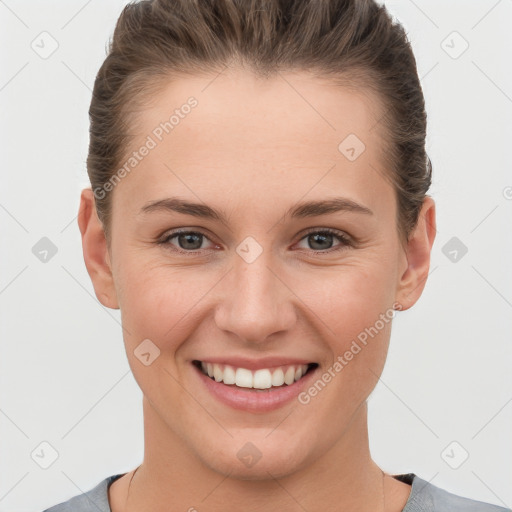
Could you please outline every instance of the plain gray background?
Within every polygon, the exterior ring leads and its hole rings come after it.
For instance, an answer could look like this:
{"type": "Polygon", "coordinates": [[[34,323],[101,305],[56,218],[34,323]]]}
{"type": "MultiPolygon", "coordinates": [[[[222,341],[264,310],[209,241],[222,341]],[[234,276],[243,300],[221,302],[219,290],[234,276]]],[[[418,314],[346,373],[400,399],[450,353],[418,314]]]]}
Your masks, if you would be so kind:
{"type": "MultiPolygon", "coordinates": [[[[2,238],[0,283],[1,345],[0,368],[1,403],[0,512],[38,511],[87,490],[111,474],[129,471],[139,464],[143,455],[141,393],[129,370],[121,334],[119,311],[106,310],[97,300],[83,261],[77,218],[80,189],[88,185],[85,164],[88,141],[88,110],[94,77],[105,56],[105,46],[126,0],[52,1],[0,1],[1,66],[0,85],[1,166],[0,219],[2,238]],[[45,236],[56,247],[44,263],[36,256],[45,236]]],[[[512,507],[512,339],[512,171],[512,74],[510,69],[512,0],[404,0],[385,2],[392,14],[404,24],[414,47],[426,99],[429,123],[428,150],[434,166],[434,183],[430,193],[437,202],[438,233],[433,249],[431,271],[423,296],[412,310],[400,313],[394,321],[390,352],[382,378],[369,400],[372,456],[385,471],[396,473],[412,472],[440,487],[471,498],[512,507]]]]}

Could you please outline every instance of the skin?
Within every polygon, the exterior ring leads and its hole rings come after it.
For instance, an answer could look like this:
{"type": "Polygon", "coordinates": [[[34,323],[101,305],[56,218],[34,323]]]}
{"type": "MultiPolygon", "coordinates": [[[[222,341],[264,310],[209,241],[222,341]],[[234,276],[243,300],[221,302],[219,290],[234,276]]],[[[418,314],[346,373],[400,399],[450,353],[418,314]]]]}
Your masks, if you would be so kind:
{"type": "Polygon", "coordinates": [[[143,394],[145,457],[129,486],[133,471],[120,478],[108,490],[113,512],[141,510],[202,510],[265,510],[383,510],[383,489],[386,511],[402,511],[412,488],[383,473],[370,456],[367,423],[367,400],[384,368],[391,331],[391,321],[306,405],[294,401],[274,411],[258,414],[235,410],[215,400],[200,383],[190,361],[225,355],[258,358],[269,355],[300,357],[319,363],[319,374],[327,370],[361,333],[399,302],[403,311],[414,305],[422,293],[428,275],[431,249],[435,238],[435,202],[427,195],[416,227],[404,247],[399,240],[394,189],[383,176],[383,127],[377,123],[384,111],[379,99],[368,93],[335,86],[305,72],[285,73],[265,81],[246,71],[232,69],[221,74],[180,78],[165,85],[134,121],[131,150],[137,149],[156,126],[194,95],[199,104],[114,188],[110,248],[96,213],[91,189],[82,190],[79,219],[85,263],[101,304],[121,311],[127,359],[143,394]],[[340,195],[372,209],[372,215],[348,211],[295,220],[284,217],[285,212],[300,201],[324,199],[340,195]],[[172,212],[139,213],[145,203],[173,196],[206,204],[225,213],[229,224],[172,212]],[[161,246],[156,242],[176,227],[204,233],[198,255],[180,254],[176,250],[187,250],[176,237],[161,246]],[[307,228],[333,228],[349,236],[355,242],[350,246],[331,236],[322,247],[308,240],[307,228]],[[338,145],[351,132],[364,142],[366,149],[353,163],[338,151],[338,145]],[[264,250],[254,262],[248,264],[235,250],[247,236],[252,236],[264,250]],[[147,338],[160,349],[160,356],[146,367],[133,352],[147,338]],[[253,467],[243,465],[236,454],[249,440],[263,454],[253,467]]]}

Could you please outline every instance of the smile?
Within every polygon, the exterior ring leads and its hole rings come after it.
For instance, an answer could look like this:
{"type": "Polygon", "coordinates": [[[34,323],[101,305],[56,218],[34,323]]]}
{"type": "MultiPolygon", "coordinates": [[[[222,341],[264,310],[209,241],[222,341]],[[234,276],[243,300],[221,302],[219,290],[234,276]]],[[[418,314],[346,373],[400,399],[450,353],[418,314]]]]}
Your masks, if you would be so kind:
{"type": "Polygon", "coordinates": [[[306,364],[300,365],[285,365],[273,368],[264,368],[253,371],[246,368],[236,367],[229,365],[207,363],[200,361],[194,361],[194,364],[206,375],[217,382],[242,388],[250,388],[262,390],[267,389],[288,386],[299,380],[318,364],[315,363],[306,364]]]}

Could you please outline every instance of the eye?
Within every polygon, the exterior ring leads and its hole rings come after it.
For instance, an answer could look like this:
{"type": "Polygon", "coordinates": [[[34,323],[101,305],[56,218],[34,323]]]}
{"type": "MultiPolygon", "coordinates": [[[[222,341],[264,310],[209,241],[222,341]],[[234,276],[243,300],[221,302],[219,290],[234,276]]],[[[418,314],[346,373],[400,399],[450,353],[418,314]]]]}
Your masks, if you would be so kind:
{"type": "Polygon", "coordinates": [[[175,231],[164,236],[164,238],[157,243],[164,245],[170,245],[174,247],[177,252],[184,253],[195,253],[204,249],[203,244],[204,240],[210,240],[207,236],[200,232],[182,230],[184,231],[175,231]],[[171,242],[175,238],[177,246],[171,242]]]}
{"type": "MultiPolygon", "coordinates": [[[[308,249],[312,252],[317,253],[321,252],[323,253],[341,250],[353,246],[352,240],[342,232],[328,228],[321,229],[317,228],[314,230],[310,230],[306,235],[301,238],[300,243],[304,240],[311,246],[308,249]],[[339,240],[339,245],[333,247],[333,239],[339,240]]],[[[180,230],[168,233],[157,243],[166,246],[172,246],[173,250],[183,254],[196,254],[207,248],[203,246],[205,240],[211,241],[205,234],[195,231],[180,230]]]]}
{"type": "Polygon", "coordinates": [[[343,233],[332,229],[327,228],[320,230],[317,229],[309,231],[301,240],[305,240],[313,250],[313,252],[331,252],[344,249],[353,245],[353,244],[349,237],[343,233]],[[333,239],[337,239],[340,243],[338,246],[332,247],[332,243],[333,239]]]}

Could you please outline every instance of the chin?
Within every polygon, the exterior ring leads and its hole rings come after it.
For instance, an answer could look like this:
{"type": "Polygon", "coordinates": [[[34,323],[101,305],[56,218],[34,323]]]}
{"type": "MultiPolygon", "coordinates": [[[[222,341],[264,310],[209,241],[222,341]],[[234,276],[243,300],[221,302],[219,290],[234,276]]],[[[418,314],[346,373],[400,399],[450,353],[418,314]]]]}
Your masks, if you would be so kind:
{"type": "Polygon", "coordinates": [[[279,479],[291,475],[300,469],[305,464],[298,461],[283,458],[274,454],[265,458],[263,457],[251,466],[247,466],[238,460],[234,461],[231,454],[228,453],[225,460],[203,460],[206,465],[212,470],[218,473],[236,480],[253,481],[266,481],[273,478],[279,479]]]}
{"type": "MultiPolygon", "coordinates": [[[[239,436],[235,435],[225,445],[216,447],[215,451],[210,449],[206,453],[198,454],[205,465],[216,472],[234,479],[254,481],[285,477],[294,473],[307,465],[309,458],[305,452],[304,445],[297,437],[288,436],[287,443],[278,436],[271,441],[272,433],[267,439],[268,431],[263,434],[250,436],[245,432],[241,432],[239,436]],[[251,437],[255,441],[250,441],[251,437]]],[[[311,452],[316,452],[312,447],[311,452]]]]}

